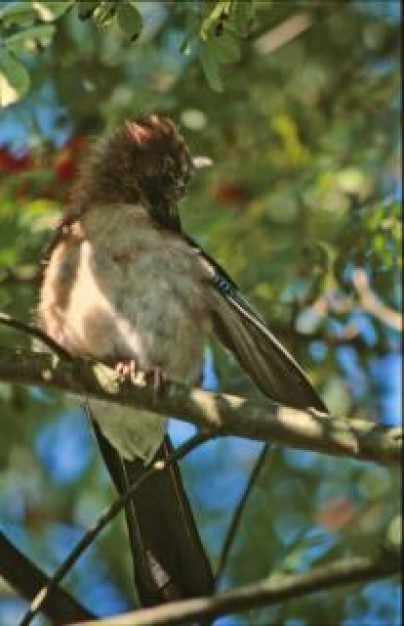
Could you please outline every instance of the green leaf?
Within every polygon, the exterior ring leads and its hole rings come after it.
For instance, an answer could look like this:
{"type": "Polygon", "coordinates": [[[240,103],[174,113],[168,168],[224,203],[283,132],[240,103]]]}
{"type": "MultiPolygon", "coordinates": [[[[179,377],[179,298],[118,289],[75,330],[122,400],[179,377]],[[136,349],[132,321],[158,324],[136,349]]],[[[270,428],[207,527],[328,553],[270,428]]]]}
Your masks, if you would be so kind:
{"type": "Polygon", "coordinates": [[[13,25],[19,26],[33,22],[36,16],[36,13],[32,3],[27,1],[28,2],[19,2],[7,6],[0,10],[0,23],[6,27],[15,26],[13,25]]]}
{"type": "Polygon", "coordinates": [[[104,27],[110,24],[116,12],[116,4],[111,0],[109,1],[105,1],[98,5],[94,13],[94,20],[97,26],[104,27]]]}
{"type": "Polygon", "coordinates": [[[53,0],[41,0],[40,2],[36,0],[34,3],[34,7],[41,20],[45,22],[50,22],[62,16],[73,4],[75,0],[57,0],[56,2],[53,0]]]}
{"type": "Polygon", "coordinates": [[[224,64],[236,62],[240,60],[241,54],[239,43],[230,33],[226,32],[219,37],[213,37],[209,40],[209,44],[213,47],[215,56],[218,62],[224,64]]]}
{"type": "Polygon", "coordinates": [[[51,42],[56,28],[50,24],[45,24],[38,26],[34,26],[23,30],[10,36],[5,40],[5,44],[8,50],[15,52],[23,52],[29,50],[35,50],[35,46],[38,41],[44,46],[49,45],[51,42]]]}
{"type": "Polygon", "coordinates": [[[12,54],[5,50],[4,49],[0,61],[0,106],[5,107],[17,101],[23,97],[28,90],[30,82],[29,75],[26,69],[12,54]]]}
{"type": "Polygon", "coordinates": [[[219,92],[223,92],[223,84],[220,75],[220,71],[218,61],[215,55],[215,51],[213,47],[207,42],[202,45],[199,56],[204,73],[206,77],[211,88],[215,91],[219,92]]]}
{"type": "Polygon", "coordinates": [[[231,22],[234,27],[238,33],[243,34],[247,34],[250,30],[252,22],[254,18],[254,6],[252,0],[235,0],[232,5],[232,8],[230,16],[231,22]]]}
{"type": "Polygon", "coordinates": [[[231,1],[227,0],[219,0],[213,9],[203,21],[200,30],[200,36],[202,40],[206,40],[208,37],[213,26],[217,24],[218,21],[223,14],[228,15],[231,3],[231,1]]]}
{"type": "Polygon", "coordinates": [[[86,20],[92,17],[93,13],[100,3],[99,0],[77,0],[78,12],[78,16],[80,20],[86,20]]]}
{"type": "Polygon", "coordinates": [[[142,17],[137,8],[131,4],[119,4],[117,10],[117,18],[118,24],[120,28],[125,34],[129,36],[130,40],[136,39],[139,35],[141,31],[143,23],[142,17]]]}

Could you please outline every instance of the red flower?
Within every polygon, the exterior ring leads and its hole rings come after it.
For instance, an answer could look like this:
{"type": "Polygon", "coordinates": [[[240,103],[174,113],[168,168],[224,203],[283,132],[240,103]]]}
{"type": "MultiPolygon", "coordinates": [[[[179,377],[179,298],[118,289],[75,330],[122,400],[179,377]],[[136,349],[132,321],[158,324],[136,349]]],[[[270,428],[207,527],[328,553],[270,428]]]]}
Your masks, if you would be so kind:
{"type": "Polygon", "coordinates": [[[70,153],[66,152],[65,154],[61,154],[56,158],[55,167],[55,171],[57,178],[61,181],[68,181],[72,180],[75,176],[76,172],[76,165],[75,161],[70,153]]]}
{"type": "Polygon", "coordinates": [[[31,157],[27,154],[19,156],[14,155],[10,153],[5,147],[0,148],[0,172],[13,172],[22,171],[30,168],[32,164],[31,157]]]}

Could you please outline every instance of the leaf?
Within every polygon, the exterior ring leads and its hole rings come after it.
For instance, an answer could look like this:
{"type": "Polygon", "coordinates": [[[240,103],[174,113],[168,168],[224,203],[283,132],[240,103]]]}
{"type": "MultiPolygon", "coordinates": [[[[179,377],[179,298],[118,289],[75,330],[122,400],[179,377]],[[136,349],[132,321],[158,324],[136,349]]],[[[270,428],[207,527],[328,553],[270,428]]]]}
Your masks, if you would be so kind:
{"type": "Polygon", "coordinates": [[[57,0],[57,3],[53,0],[43,0],[39,1],[34,1],[33,6],[40,18],[44,22],[51,22],[60,17],[73,5],[74,0],[57,0]]]}
{"type": "Polygon", "coordinates": [[[10,36],[5,40],[5,44],[8,50],[15,52],[21,52],[35,49],[35,44],[39,41],[44,46],[49,45],[51,42],[56,28],[50,24],[43,24],[45,25],[33,26],[10,36]]]}
{"type": "Polygon", "coordinates": [[[130,40],[132,41],[138,37],[141,31],[143,24],[142,16],[136,7],[132,5],[126,4],[119,4],[117,10],[117,18],[118,24],[120,28],[125,34],[129,36],[130,40]]]}
{"type": "Polygon", "coordinates": [[[77,4],[78,8],[78,16],[80,20],[86,20],[90,18],[100,3],[99,0],[78,0],[77,4]]]}
{"type": "Polygon", "coordinates": [[[35,19],[36,15],[33,5],[29,2],[17,2],[17,3],[4,7],[0,12],[0,23],[6,27],[15,26],[20,26],[31,22],[35,19]]]}
{"type": "Polygon", "coordinates": [[[224,64],[236,62],[240,60],[241,53],[238,41],[232,35],[225,31],[220,37],[210,38],[209,44],[213,47],[215,56],[218,62],[224,64]]]}
{"type": "Polygon", "coordinates": [[[115,3],[111,1],[105,1],[98,5],[94,13],[94,20],[98,27],[103,27],[109,25],[113,18],[116,12],[116,7],[115,3]]]}
{"type": "Polygon", "coordinates": [[[236,0],[232,5],[232,9],[230,17],[232,24],[238,33],[244,35],[250,31],[252,22],[254,18],[254,8],[252,0],[236,0]]]}
{"type": "Polygon", "coordinates": [[[220,19],[223,14],[227,16],[228,14],[231,3],[229,0],[219,0],[213,9],[203,21],[200,30],[200,36],[202,40],[206,40],[208,37],[212,28],[220,19]]]}
{"type": "Polygon", "coordinates": [[[2,56],[0,59],[0,106],[5,107],[17,101],[23,97],[28,90],[30,82],[29,74],[26,69],[12,54],[5,50],[3,50],[2,56]]]}
{"type": "Polygon", "coordinates": [[[203,70],[210,86],[213,90],[219,92],[223,92],[223,84],[220,75],[220,71],[218,62],[215,53],[213,46],[209,45],[211,44],[207,42],[203,43],[199,56],[203,70]]]}

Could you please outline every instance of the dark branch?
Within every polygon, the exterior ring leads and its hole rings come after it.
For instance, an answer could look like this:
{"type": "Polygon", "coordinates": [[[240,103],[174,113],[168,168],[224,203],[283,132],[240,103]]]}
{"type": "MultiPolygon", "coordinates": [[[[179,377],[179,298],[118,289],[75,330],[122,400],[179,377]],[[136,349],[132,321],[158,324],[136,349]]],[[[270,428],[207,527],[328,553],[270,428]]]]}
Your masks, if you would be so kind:
{"type": "MultiPolygon", "coordinates": [[[[8,584],[18,592],[26,600],[31,601],[49,582],[49,578],[12,544],[4,534],[0,531],[0,574],[8,584]]],[[[67,593],[59,588],[55,588],[53,594],[47,598],[42,607],[44,614],[55,623],[62,625],[82,620],[95,619],[95,615],[86,609],[67,593]]]]}

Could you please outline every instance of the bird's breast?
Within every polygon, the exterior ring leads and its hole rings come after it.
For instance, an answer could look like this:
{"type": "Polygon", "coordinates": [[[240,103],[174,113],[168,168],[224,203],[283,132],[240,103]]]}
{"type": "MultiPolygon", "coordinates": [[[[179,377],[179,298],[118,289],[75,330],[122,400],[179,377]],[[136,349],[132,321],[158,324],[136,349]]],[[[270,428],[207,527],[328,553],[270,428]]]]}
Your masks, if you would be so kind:
{"type": "Polygon", "coordinates": [[[133,359],[141,370],[158,365],[168,376],[182,380],[194,381],[201,366],[203,333],[207,325],[207,316],[204,309],[203,284],[195,258],[187,243],[175,234],[154,228],[148,219],[123,208],[107,215],[98,212],[89,217],[86,227],[87,237],[58,251],[52,257],[48,266],[42,291],[43,298],[40,308],[42,322],[46,330],[60,328],[59,336],[54,337],[74,353],[112,360],[133,359]],[[51,293],[53,298],[52,306],[47,307],[46,298],[51,293]]]}

